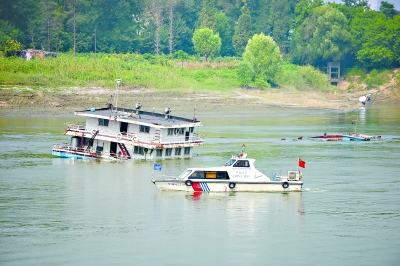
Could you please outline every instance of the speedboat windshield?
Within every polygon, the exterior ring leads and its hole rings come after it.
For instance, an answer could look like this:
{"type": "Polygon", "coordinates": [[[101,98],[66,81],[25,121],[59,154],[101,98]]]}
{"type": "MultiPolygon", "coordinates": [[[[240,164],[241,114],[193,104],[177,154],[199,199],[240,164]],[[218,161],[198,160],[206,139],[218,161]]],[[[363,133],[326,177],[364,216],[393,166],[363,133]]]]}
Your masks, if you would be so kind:
{"type": "Polygon", "coordinates": [[[184,172],[179,175],[178,179],[183,179],[189,175],[192,171],[190,170],[185,170],[184,172]]]}
{"type": "Polygon", "coordinates": [[[231,159],[225,163],[225,166],[232,166],[236,161],[236,159],[232,159],[234,158],[231,159]]]}

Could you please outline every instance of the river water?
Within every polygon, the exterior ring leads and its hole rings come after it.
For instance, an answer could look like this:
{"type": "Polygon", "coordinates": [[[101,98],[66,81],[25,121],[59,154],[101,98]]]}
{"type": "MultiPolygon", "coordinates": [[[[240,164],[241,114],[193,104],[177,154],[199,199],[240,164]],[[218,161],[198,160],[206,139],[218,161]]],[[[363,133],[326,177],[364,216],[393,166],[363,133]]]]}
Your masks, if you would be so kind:
{"type": "Polygon", "coordinates": [[[205,126],[196,130],[206,138],[205,146],[197,148],[198,158],[156,161],[162,165],[162,171],[153,171],[153,161],[103,162],[51,158],[52,143],[68,142],[69,136],[63,136],[64,122],[83,121],[72,116],[58,116],[0,117],[0,265],[325,265],[400,265],[400,106],[376,106],[372,105],[347,113],[325,112],[312,112],[304,114],[291,114],[232,116],[198,116],[205,126]],[[304,185],[302,193],[209,193],[161,192],[150,180],[162,176],[175,176],[188,167],[223,165],[232,154],[240,153],[244,143],[249,157],[255,158],[257,168],[269,175],[276,169],[288,170],[297,168],[297,158],[307,161],[303,176],[304,185]],[[366,142],[336,142],[312,140],[307,137],[316,135],[353,132],[355,125],[350,122],[358,119],[357,132],[376,136],[381,135],[383,139],[366,142]]]}

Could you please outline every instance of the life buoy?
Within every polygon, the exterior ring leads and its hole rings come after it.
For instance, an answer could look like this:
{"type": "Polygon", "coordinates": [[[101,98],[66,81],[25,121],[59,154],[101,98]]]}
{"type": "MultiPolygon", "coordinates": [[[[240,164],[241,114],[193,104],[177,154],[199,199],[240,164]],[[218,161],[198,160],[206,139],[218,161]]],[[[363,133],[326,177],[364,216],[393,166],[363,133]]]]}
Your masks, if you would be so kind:
{"type": "Polygon", "coordinates": [[[137,142],[138,140],[139,139],[135,136],[133,136],[132,139],[133,142],[137,142]]]}
{"type": "Polygon", "coordinates": [[[289,183],[285,181],[285,182],[282,183],[282,187],[285,189],[289,187],[289,183]]]}
{"type": "Polygon", "coordinates": [[[94,135],[98,130],[97,129],[93,129],[92,131],[92,135],[94,135]]]}
{"type": "Polygon", "coordinates": [[[116,136],[117,139],[120,140],[122,139],[122,134],[120,133],[119,132],[116,136]]]}
{"type": "Polygon", "coordinates": [[[236,185],[236,183],[230,182],[229,184],[229,188],[232,189],[234,189],[236,185]]]}
{"type": "Polygon", "coordinates": [[[192,186],[192,181],[190,180],[186,180],[185,183],[186,186],[192,186]]]}

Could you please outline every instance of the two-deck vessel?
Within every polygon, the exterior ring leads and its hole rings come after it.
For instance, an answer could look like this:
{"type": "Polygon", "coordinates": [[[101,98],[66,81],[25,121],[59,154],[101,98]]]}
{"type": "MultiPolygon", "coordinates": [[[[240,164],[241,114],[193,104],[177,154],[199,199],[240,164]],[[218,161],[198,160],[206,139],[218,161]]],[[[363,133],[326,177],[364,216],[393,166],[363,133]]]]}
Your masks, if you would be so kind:
{"type": "Polygon", "coordinates": [[[273,171],[272,177],[269,177],[255,168],[255,159],[247,158],[247,154],[239,154],[234,156],[222,166],[217,167],[195,168],[188,168],[182,174],[176,178],[158,179],[151,181],[161,190],[196,191],[209,192],[240,191],[263,192],[289,192],[293,191],[297,192],[301,191],[303,183],[301,180],[302,176],[301,170],[293,170],[287,171],[287,176],[281,175],[281,171],[273,171]]]}
{"type": "Polygon", "coordinates": [[[85,110],[75,112],[76,116],[84,117],[87,121],[78,123],[68,122],[64,134],[72,137],[69,143],[53,144],[52,155],[62,157],[84,159],[107,159],[111,160],[124,159],[153,159],[176,158],[184,158],[193,156],[193,148],[204,144],[204,136],[194,133],[196,127],[202,126],[201,122],[197,120],[195,116],[191,119],[171,115],[171,109],[167,106],[162,114],[155,112],[155,107],[151,112],[141,110],[142,105],[136,102],[135,109],[117,107],[118,99],[118,89],[122,79],[117,79],[117,87],[114,99],[114,105],[109,103],[107,108],[85,110]]]}
{"type": "Polygon", "coordinates": [[[62,157],[70,157],[82,159],[88,159],[92,158],[103,159],[154,159],[191,157],[193,154],[193,147],[204,145],[204,136],[194,133],[195,128],[202,125],[196,118],[190,119],[170,115],[170,108],[165,108],[164,114],[140,110],[141,104],[136,104],[136,110],[116,107],[109,104],[109,108],[93,109],[75,112],[75,115],[86,118],[86,122],[76,123],[66,123],[67,125],[64,134],[72,137],[69,143],[57,144],[53,146],[52,155],[62,157]]]}

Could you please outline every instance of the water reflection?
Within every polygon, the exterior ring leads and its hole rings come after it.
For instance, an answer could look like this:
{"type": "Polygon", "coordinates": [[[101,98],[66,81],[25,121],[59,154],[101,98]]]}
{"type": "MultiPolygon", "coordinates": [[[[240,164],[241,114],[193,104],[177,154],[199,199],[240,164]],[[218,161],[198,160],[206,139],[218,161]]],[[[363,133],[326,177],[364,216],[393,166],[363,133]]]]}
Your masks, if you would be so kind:
{"type": "Polygon", "coordinates": [[[360,107],[359,110],[359,121],[357,121],[361,124],[365,124],[366,122],[366,114],[367,116],[366,108],[364,107],[360,107]]]}

